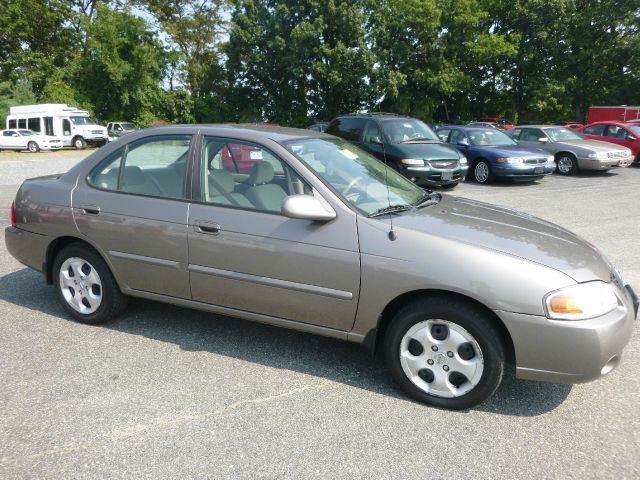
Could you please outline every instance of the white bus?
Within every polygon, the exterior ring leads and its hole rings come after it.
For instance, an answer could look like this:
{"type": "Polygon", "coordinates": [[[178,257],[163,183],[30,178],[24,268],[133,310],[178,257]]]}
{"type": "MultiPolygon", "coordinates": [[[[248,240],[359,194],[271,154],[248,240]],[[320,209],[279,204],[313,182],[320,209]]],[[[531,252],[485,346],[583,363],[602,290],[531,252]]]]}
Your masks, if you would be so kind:
{"type": "Polygon", "coordinates": [[[40,134],[62,138],[64,146],[72,146],[78,149],[82,149],[89,145],[104,145],[108,140],[107,129],[95,123],[90,117],[88,112],[63,104],[40,104],[23,106],[11,107],[6,122],[7,129],[28,129],[40,134]]]}

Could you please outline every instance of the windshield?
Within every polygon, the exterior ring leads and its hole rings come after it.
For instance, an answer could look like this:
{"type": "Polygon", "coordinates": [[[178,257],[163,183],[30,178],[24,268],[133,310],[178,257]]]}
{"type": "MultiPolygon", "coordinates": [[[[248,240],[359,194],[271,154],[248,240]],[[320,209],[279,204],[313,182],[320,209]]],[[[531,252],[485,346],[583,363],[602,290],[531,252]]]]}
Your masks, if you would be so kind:
{"type": "Polygon", "coordinates": [[[554,127],[543,130],[554,142],[565,141],[581,140],[586,139],[581,134],[570,129],[565,127],[554,127]]]}
{"type": "Polygon", "coordinates": [[[640,136],[640,125],[634,125],[626,127],[633,132],[636,136],[640,136]]]}
{"type": "Polygon", "coordinates": [[[82,117],[75,116],[77,117],[70,117],[71,122],[75,125],[95,125],[95,123],[90,117],[86,116],[80,116],[82,117]]]}
{"type": "Polygon", "coordinates": [[[288,141],[283,145],[334,189],[349,203],[363,213],[368,215],[388,206],[410,206],[419,202],[426,192],[389,167],[351,144],[340,139],[310,138],[288,141]],[[385,176],[389,186],[388,190],[385,182],[385,176]]]}
{"type": "Polygon", "coordinates": [[[120,124],[123,130],[128,131],[135,130],[136,128],[133,124],[129,123],[124,123],[120,124]]]}
{"type": "Polygon", "coordinates": [[[34,135],[34,132],[33,132],[29,130],[18,130],[19,133],[23,136],[29,136],[34,135]]]}
{"type": "Polygon", "coordinates": [[[477,146],[504,146],[517,145],[512,139],[502,132],[492,129],[485,129],[483,130],[470,130],[468,134],[472,145],[477,146]]]}
{"type": "Polygon", "coordinates": [[[384,132],[389,139],[391,143],[400,143],[421,140],[428,140],[439,141],[439,140],[435,133],[424,123],[415,119],[393,119],[391,120],[385,120],[381,122],[382,128],[384,132]]]}

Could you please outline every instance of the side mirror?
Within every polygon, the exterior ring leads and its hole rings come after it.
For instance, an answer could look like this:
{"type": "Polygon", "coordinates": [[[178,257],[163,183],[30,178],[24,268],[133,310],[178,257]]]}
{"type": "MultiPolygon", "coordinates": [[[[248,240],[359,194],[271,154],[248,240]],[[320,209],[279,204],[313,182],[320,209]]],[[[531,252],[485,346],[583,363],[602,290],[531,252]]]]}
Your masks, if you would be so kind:
{"type": "Polygon", "coordinates": [[[383,143],[380,137],[378,136],[373,136],[369,138],[369,142],[374,144],[378,144],[380,145],[383,143]]]}
{"type": "Polygon", "coordinates": [[[284,216],[294,219],[303,219],[321,222],[327,222],[336,218],[336,214],[334,210],[329,210],[317,199],[310,195],[291,195],[286,198],[282,206],[281,211],[284,216]]]}
{"type": "Polygon", "coordinates": [[[626,140],[633,141],[637,140],[637,137],[636,137],[632,135],[628,135],[626,140]]]}
{"type": "Polygon", "coordinates": [[[468,147],[469,145],[469,141],[465,138],[463,138],[456,142],[457,145],[462,146],[468,147]]]}
{"type": "Polygon", "coordinates": [[[538,139],[539,142],[544,143],[548,143],[549,141],[550,140],[546,137],[542,137],[538,139]]]}
{"type": "Polygon", "coordinates": [[[19,134],[15,133],[11,135],[13,136],[12,137],[16,138],[20,136],[19,134]]]}
{"type": "Polygon", "coordinates": [[[64,131],[63,134],[65,136],[70,136],[70,131],[64,131]]]}

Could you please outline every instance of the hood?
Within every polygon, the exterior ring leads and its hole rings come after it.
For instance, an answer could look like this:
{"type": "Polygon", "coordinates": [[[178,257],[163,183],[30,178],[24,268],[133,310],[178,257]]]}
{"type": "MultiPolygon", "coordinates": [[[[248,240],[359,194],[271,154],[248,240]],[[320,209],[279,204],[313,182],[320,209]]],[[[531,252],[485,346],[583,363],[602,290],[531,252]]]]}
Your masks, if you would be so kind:
{"type": "Polygon", "coordinates": [[[447,144],[439,142],[435,143],[427,142],[410,142],[412,143],[390,144],[386,148],[399,157],[406,158],[410,158],[426,160],[458,160],[461,156],[457,150],[447,144]]]}
{"type": "Polygon", "coordinates": [[[610,281],[611,266],[594,246],[564,228],[521,212],[468,199],[443,195],[441,202],[436,205],[422,208],[408,214],[394,218],[394,225],[400,227],[486,248],[492,250],[522,258],[554,269],[566,274],[578,282],[597,280],[610,281]]]}
{"type": "Polygon", "coordinates": [[[543,150],[534,148],[528,148],[516,145],[509,145],[505,146],[475,146],[470,148],[487,150],[493,153],[498,157],[505,157],[514,156],[528,158],[535,158],[548,157],[549,153],[543,150]]]}
{"type": "Polygon", "coordinates": [[[584,140],[578,140],[555,142],[557,144],[574,146],[575,147],[582,148],[595,151],[608,151],[623,150],[627,148],[613,143],[590,139],[586,139],[584,140]]]}

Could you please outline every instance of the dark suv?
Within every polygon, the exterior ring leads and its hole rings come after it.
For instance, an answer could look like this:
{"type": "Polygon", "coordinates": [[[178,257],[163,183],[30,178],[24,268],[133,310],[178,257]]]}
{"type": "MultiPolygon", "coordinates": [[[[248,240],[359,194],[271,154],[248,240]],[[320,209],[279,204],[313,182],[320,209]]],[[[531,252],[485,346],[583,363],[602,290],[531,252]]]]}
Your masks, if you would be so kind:
{"type": "Polygon", "coordinates": [[[422,121],[408,117],[385,113],[370,113],[343,115],[332,120],[326,130],[327,133],[343,138],[347,140],[388,164],[419,185],[453,187],[465,179],[468,168],[466,158],[455,149],[440,140],[434,132],[422,121]]]}

